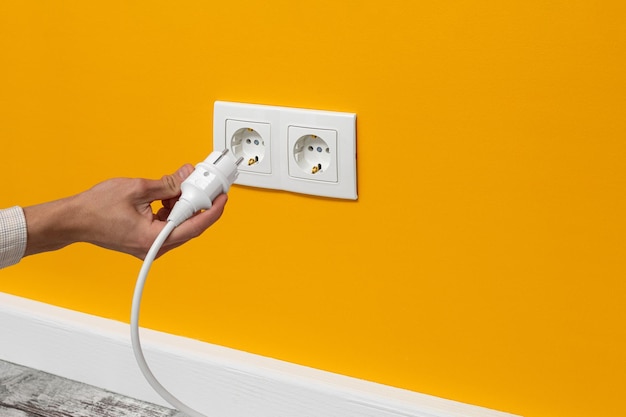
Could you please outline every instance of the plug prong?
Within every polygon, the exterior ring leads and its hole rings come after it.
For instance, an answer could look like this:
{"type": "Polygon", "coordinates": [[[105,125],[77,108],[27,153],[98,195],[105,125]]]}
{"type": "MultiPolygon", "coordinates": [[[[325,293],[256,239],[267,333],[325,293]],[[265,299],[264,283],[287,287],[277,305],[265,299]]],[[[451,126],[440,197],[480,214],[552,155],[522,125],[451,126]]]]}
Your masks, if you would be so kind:
{"type": "Polygon", "coordinates": [[[228,148],[226,148],[221,152],[220,156],[212,163],[215,165],[229,152],[228,148]]]}

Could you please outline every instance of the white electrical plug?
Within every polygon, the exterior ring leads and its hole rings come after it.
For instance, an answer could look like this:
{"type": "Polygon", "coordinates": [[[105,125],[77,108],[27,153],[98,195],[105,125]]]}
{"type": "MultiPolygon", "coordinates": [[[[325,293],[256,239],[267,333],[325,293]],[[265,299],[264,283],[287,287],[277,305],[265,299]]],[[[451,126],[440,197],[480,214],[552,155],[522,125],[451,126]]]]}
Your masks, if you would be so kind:
{"type": "Polygon", "coordinates": [[[205,210],[211,208],[213,200],[219,195],[223,193],[227,193],[233,182],[237,179],[238,173],[238,166],[241,162],[243,158],[235,159],[226,148],[223,152],[216,151],[212,152],[204,161],[197,164],[194,171],[181,185],[181,196],[170,213],[167,220],[173,222],[176,227],[189,218],[195,213],[201,210],[205,210]]]}

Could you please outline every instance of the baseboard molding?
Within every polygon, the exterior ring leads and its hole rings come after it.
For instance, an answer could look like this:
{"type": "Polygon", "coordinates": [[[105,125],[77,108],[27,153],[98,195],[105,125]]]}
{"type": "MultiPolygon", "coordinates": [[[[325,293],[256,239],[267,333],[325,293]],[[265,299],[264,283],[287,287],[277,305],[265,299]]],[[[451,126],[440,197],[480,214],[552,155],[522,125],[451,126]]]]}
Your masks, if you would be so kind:
{"type": "MultiPolygon", "coordinates": [[[[142,329],[142,343],[148,361],[156,376],[173,394],[192,407],[211,416],[232,417],[266,416],[331,417],[504,417],[513,415],[322,371],[164,333],[142,329]]],[[[0,359],[96,386],[134,398],[168,406],[144,380],[134,360],[128,328],[126,324],[0,293],[0,359]]]]}

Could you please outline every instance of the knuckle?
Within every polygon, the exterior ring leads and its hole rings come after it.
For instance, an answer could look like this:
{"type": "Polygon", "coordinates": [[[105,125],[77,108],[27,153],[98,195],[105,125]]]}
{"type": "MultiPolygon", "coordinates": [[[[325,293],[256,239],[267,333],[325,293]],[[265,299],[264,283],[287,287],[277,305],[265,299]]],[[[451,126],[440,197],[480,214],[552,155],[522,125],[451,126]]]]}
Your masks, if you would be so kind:
{"type": "Polygon", "coordinates": [[[149,190],[149,181],[145,179],[139,178],[132,180],[131,185],[132,188],[135,193],[141,195],[145,193],[149,190]]]}
{"type": "Polygon", "coordinates": [[[165,187],[169,189],[173,192],[178,192],[179,188],[178,184],[173,175],[164,175],[161,179],[165,186],[165,187]]]}

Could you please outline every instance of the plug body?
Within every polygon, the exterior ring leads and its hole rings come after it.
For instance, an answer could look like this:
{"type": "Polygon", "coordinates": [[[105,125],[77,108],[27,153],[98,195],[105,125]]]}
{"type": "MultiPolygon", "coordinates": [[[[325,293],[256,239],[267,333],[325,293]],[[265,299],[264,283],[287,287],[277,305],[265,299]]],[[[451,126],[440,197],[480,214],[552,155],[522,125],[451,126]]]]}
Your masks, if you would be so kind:
{"type": "Polygon", "coordinates": [[[226,150],[222,152],[216,151],[212,152],[204,161],[197,164],[194,171],[181,185],[181,196],[170,213],[167,220],[173,222],[177,226],[189,218],[195,213],[201,210],[205,210],[211,208],[213,200],[219,195],[228,191],[238,175],[238,166],[241,162],[241,158],[237,160],[226,150]]]}

